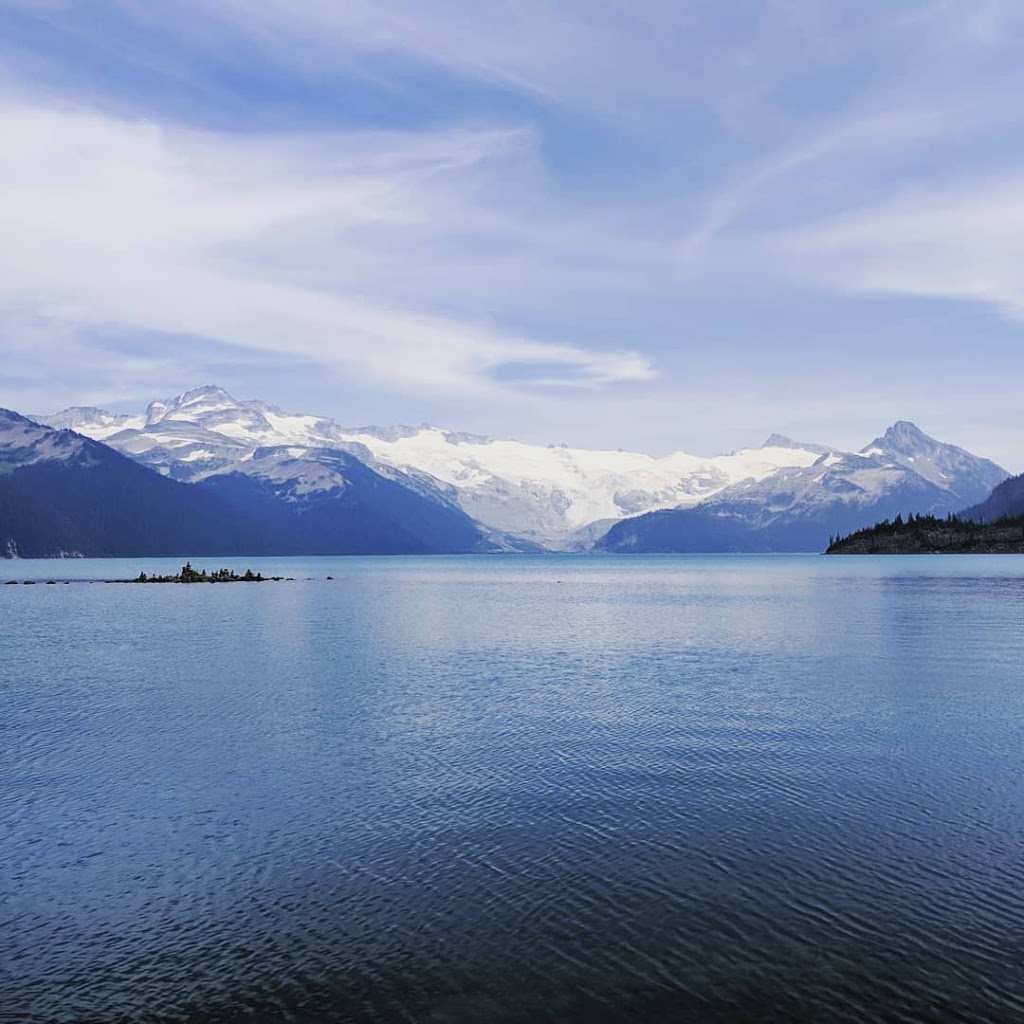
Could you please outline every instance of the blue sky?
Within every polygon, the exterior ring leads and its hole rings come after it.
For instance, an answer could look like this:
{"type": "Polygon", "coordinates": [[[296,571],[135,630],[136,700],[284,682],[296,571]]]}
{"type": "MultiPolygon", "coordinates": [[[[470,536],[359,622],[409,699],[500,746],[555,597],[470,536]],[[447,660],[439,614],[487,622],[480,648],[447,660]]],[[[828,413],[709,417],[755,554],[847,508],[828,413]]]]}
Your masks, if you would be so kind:
{"type": "Polygon", "coordinates": [[[0,0],[0,353],[0,404],[38,413],[77,403],[124,409],[207,382],[352,425],[427,421],[475,432],[570,444],[708,453],[758,443],[771,431],[858,448],[899,417],[1022,471],[1024,440],[1020,401],[1024,356],[1024,5],[993,0],[645,2],[590,0],[467,2],[396,0],[177,0],[152,5],[134,0],[0,0]]]}

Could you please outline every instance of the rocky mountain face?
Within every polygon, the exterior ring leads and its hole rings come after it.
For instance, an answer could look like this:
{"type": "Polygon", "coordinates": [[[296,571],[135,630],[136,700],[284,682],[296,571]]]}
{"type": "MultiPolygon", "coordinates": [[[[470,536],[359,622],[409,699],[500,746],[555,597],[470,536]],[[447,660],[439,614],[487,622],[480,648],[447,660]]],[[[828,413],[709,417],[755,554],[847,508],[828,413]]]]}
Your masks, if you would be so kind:
{"type": "MultiPolygon", "coordinates": [[[[12,557],[165,555],[449,553],[493,550],[501,547],[449,498],[414,478],[395,479],[388,468],[381,474],[344,451],[292,453],[285,447],[250,449],[243,460],[219,460],[220,472],[163,474],[105,444],[71,431],[40,424],[12,412],[0,411],[0,555],[12,557]]],[[[188,424],[172,437],[171,451],[184,433],[188,453],[197,429],[188,424]]],[[[116,433],[138,429],[109,419],[108,426],[116,433]]],[[[217,462],[216,452],[193,461],[217,462]]],[[[146,451],[161,451],[162,440],[146,451]]],[[[230,449],[230,438],[220,446],[230,449]]]]}
{"type": "Polygon", "coordinates": [[[930,438],[911,423],[899,422],[858,453],[827,451],[808,467],[781,469],[763,481],[747,481],[725,489],[693,509],[659,512],[614,525],[598,543],[599,551],[822,551],[834,534],[848,533],[899,514],[917,513],[943,516],[979,499],[1007,476],[1006,472],[988,460],[930,438]]]}

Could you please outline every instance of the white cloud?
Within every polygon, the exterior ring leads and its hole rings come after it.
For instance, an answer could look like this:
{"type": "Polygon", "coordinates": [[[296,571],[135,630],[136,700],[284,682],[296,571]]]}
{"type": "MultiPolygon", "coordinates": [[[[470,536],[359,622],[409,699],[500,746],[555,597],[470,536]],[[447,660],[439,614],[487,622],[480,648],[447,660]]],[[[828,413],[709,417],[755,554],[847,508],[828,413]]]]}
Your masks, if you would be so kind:
{"type": "Polygon", "coordinates": [[[795,190],[804,207],[796,214],[806,216],[813,201],[843,204],[855,199],[865,187],[856,180],[863,177],[874,190],[881,168],[893,164],[929,144],[952,138],[962,138],[1024,120],[1017,102],[993,101],[960,101],[947,106],[911,106],[862,114],[790,144],[745,170],[736,181],[710,198],[695,227],[684,235],[678,251],[683,266],[695,264],[719,236],[752,212],[762,217],[793,216],[793,205],[785,202],[786,193],[795,190]]]}
{"type": "Polygon", "coordinates": [[[794,264],[802,275],[843,291],[976,301],[992,305],[1014,318],[1024,318],[1024,170],[1008,176],[959,184],[946,183],[920,187],[887,202],[823,221],[777,236],[768,246],[794,264]]]}
{"type": "Polygon", "coordinates": [[[249,349],[299,356],[365,381],[400,389],[430,388],[445,394],[500,394],[497,372],[509,364],[531,364],[573,385],[648,379],[654,373],[646,358],[631,352],[589,351],[580,345],[550,342],[404,303],[388,276],[388,261],[403,263],[404,247],[429,240],[447,256],[458,257],[458,234],[482,230],[493,217],[460,196],[486,186],[490,175],[514,188],[517,161],[533,144],[524,131],[458,131],[408,136],[394,134],[240,138],[179,130],[144,121],[131,122],[84,110],[10,106],[0,109],[0,227],[6,240],[0,255],[0,304],[86,329],[107,326],[207,338],[249,349]],[[377,274],[346,273],[365,260],[377,274]]]}

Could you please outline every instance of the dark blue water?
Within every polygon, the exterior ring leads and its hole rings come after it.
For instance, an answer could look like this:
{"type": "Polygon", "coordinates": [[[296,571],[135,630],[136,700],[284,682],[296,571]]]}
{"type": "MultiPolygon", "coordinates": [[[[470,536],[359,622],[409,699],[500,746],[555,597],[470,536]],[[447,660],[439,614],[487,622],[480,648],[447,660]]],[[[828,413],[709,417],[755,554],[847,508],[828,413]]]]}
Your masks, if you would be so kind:
{"type": "MultiPolygon", "coordinates": [[[[0,585],[0,1019],[12,1021],[181,1021],[1024,1020],[1024,558],[909,558],[731,557],[252,560],[252,567],[296,576],[295,582],[216,586],[0,585]]],[[[0,579],[128,576],[167,565],[147,563],[0,563],[0,579]]]]}

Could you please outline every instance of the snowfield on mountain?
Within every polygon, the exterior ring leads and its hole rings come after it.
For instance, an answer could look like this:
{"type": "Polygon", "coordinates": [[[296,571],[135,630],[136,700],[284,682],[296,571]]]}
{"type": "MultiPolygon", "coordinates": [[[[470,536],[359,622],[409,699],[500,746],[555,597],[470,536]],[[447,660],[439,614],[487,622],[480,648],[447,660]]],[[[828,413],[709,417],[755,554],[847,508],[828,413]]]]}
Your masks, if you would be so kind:
{"type": "Polygon", "coordinates": [[[946,514],[983,500],[1008,474],[992,462],[930,437],[910,422],[899,421],[859,452],[843,452],[819,443],[801,443],[773,433],[763,446],[707,458],[678,451],[662,457],[621,450],[596,450],[491,439],[430,426],[344,428],[328,417],[288,413],[263,401],[238,401],[220,387],[207,386],[151,403],[142,415],[121,415],[94,408],[75,408],[37,419],[52,426],[70,428],[105,443],[162,474],[187,483],[210,483],[225,475],[246,475],[287,503],[306,502],[338,488],[359,463],[439,506],[455,508],[481,526],[484,543],[502,549],[538,547],[552,550],[667,551],[732,550],[821,550],[832,533],[856,529],[896,512],[946,514]]]}
{"type": "Polygon", "coordinates": [[[442,492],[453,495],[465,512],[486,526],[553,549],[584,548],[613,522],[653,510],[692,506],[743,480],[762,480],[784,467],[798,468],[812,465],[824,449],[816,445],[801,445],[776,435],[764,446],[713,457],[703,457],[677,452],[660,458],[638,452],[593,450],[483,438],[430,426],[342,428],[329,418],[287,413],[261,401],[238,401],[221,388],[210,386],[189,391],[176,398],[152,402],[144,414],[127,417],[92,408],[76,408],[38,419],[53,426],[69,427],[105,443],[175,479],[194,481],[244,468],[260,448],[288,447],[294,459],[307,458],[306,487],[315,487],[317,450],[342,450],[354,455],[380,471],[385,466],[433,483],[442,492]]]}

